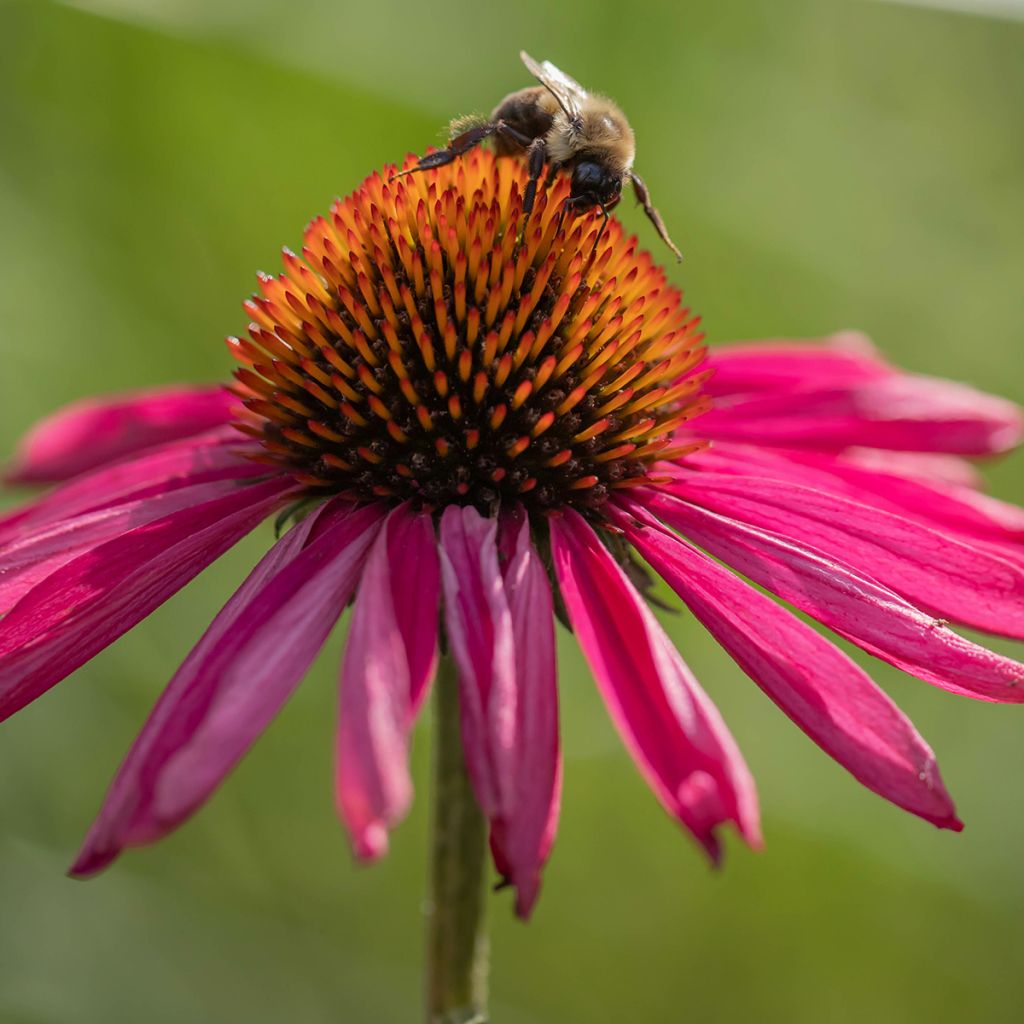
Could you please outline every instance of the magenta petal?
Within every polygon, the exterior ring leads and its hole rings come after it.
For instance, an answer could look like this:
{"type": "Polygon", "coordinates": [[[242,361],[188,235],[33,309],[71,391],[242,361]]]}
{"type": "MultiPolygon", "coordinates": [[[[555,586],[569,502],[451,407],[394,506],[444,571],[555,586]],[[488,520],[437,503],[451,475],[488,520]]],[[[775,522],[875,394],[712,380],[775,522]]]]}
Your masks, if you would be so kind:
{"type": "Polygon", "coordinates": [[[426,514],[415,514],[403,508],[393,513],[388,524],[388,559],[395,618],[405,649],[408,662],[410,713],[414,717],[422,705],[436,671],[439,654],[440,566],[432,517],[426,514]]]}
{"type": "Polygon", "coordinates": [[[859,384],[880,380],[897,372],[879,358],[867,337],[856,332],[844,332],[819,341],[771,340],[735,343],[709,349],[707,365],[715,371],[707,386],[708,393],[720,397],[766,392],[806,389],[846,388],[859,384]]]}
{"type": "Polygon", "coordinates": [[[561,761],[559,743],[556,660],[552,595],[545,568],[531,540],[529,520],[524,516],[509,516],[502,522],[502,545],[512,552],[502,574],[511,617],[516,656],[517,696],[517,759],[514,804],[492,824],[491,844],[499,870],[517,889],[516,913],[523,919],[528,918],[539,893],[541,870],[550,853],[557,828],[561,788],[561,761]]]}
{"type": "Polygon", "coordinates": [[[799,447],[821,450],[840,450],[852,445],[905,451],[942,452],[965,455],[983,455],[1007,451],[1020,442],[1024,428],[1021,412],[1014,404],[954,382],[900,373],[869,383],[735,396],[721,399],[700,420],[700,435],[713,439],[744,441],[754,444],[799,447]]]}
{"type": "Polygon", "coordinates": [[[275,478],[262,483],[237,487],[232,493],[174,513],[134,529],[81,554],[27,593],[0,623],[0,721],[8,717],[76,669],[138,623],[281,505],[293,485],[289,478],[275,478]]]}
{"type": "Polygon", "coordinates": [[[665,808],[688,828],[716,861],[721,854],[716,829],[726,821],[733,821],[750,844],[761,844],[754,783],[735,743],[717,712],[640,596],[587,523],[574,511],[550,520],[552,554],[559,587],[577,638],[590,664],[613,721],[641,771],[665,808]]]}
{"type": "Polygon", "coordinates": [[[447,632],[451,650],[460,674],[460,714],[467,769],[483,813],[493,820],[511,803],[516,753],[516,659],[512,621],[499,565],[496,542],[497,520],[481,516],[471,507],[448,506],[442,517],[440,527],[441,565],[447,632]]]}
{"type": "Polygon", "coordinates": [[[442,575],[449,642],[459,671],[462,737],[470,776],[479,803],[491,822],[491,844],[497,868],[517,889],[517,914],[528,917],[539,891],[540,872],[550,850],[557,822],[560,782],[553,610],[550,589],[541,561],[530,540],[529,525],[524,515],[509,516],[502,524],[501,550],[509,555],[503,572],[500,567],[496,520],[481,516],[473,508],[448,508],[441,520],[442,575]]]}
{"type": "Polygon", "coordinates": [[[337,752],[336,791],[339,811],[350,833],[356,855],[361,859],[374,860],[387,852],[387,831],[405,816],[413,794],[408,768],[408,745],[413,722],[436,667],[438,642],[439,568],[434,531],[430,515],[414,513],[403,505],[389,515],[367,558],[357,596],[342,667],[337,752]]]}
{"type": "Polygon", "coordinates": [[[163,443],[198,434],[229,422],[238,401],[221,387],[211,388],[168,388],[79,401],[68,406],[37,424],[21,442],[7,475],[12,483],[45,483],[62,481],[122,457],[163,443]]]}
{"type": "Polygon", "coordinates": [[[947,530],[989,540],[1018,544],[1024,539],[1024,510],[980,493],[974,487],[919,475],[925,470],[919,465],[914,475],[898,462],[885,468],[885,462],[856,453],[821,453],[760,449],[754,446],[721,441],[711,448],[687,457],[687,466],[704,471],[763,476],[829,491],[947,530]]]}
{"type": "Polygon", "coordinates": [[[942,828],[961,829],[951,800],[944,787],[932,752],[905,716],[854,662],[805,624],[679,538],[661,529],[634,525],[624,516],[620,524],[638,551],[667,582],[734,660],[811,739],[872,791],[942,828]]]}
{"type": "Polygon", "coordinates": [[[70,872],[78,876],[92,875],[110,863],[126,846],[150,843],[175,828],[203,803],[278,712],[318,652],[351,595],[381,513],[372,507],[353,512],[340,503],[313,514],[275,545],[223,609],[171,681],[129,753],[70,872]]]}
{"type": "Polygon", "coordinates": [[[134,457],[129,457],[77,477],[27,504],[0,515],[0,545],[22,536],[25,530],[105,507],[118,501],[163,494],[176,488],[219,479],[266,475],[266,468],[246,458],[246,454],[256,451],[259,446],[242,439],[235,428],[225,427],[196,437],[169,443],[134,457]]]}
{"type": "Polygon", "coordinates": [[[182,487],[159,494],[109,505],[101,509],[25,530],[19,539],[0,547],[0,614],[6,613],[25,594],[54,571],[83,553],[111,539],[180,510],[199,505],[223,496],[229,496],[238,490],[238,473],[225,479],[182,487]]]}
{"type": "Polygon", "coordinates": [[[850,566],[903,596],[912,604],[932,615],[1001,635],[1024,637],[1024,569],[984,545],[957,538],[900,516],[817,489],[760,477],[699,472],[677,475],[665,489],[687,501],[772,532],[850,566]]]}
{"type": "Polygon", "coordinates": [[[645,509],[724,562],[867,651],[911,674],[955,693],[991,701],[1024,703],[1024,665],[970,642],[922,612],[891,591],[842,562],[797,545],[776,534],[747,525],[664,494],[648,493],[638,502],[623,501],[623,505],[642,521],[645,509]]]}

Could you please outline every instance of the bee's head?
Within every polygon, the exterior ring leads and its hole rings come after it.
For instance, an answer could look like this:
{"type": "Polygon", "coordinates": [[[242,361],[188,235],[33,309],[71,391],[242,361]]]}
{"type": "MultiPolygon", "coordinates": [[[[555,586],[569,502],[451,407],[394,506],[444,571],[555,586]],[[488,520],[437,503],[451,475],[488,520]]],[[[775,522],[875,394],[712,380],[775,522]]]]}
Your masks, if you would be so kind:
{"type": "Polygon", "coordinates": [[[622,179],[602,164],[592,161],[582,161],[574,166],[571,183],[571,197],[578,208],[599,205],[607,209],[615,205],[621,197],[622,179]]]}

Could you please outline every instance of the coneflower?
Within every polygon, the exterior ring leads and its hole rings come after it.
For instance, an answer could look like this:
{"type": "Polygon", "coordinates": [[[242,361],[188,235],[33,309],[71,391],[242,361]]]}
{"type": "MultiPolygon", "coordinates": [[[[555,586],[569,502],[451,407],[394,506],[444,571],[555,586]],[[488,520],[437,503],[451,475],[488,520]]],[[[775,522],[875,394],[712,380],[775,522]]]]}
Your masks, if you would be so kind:
{"type": "Polygon", "coordinates": [[[530,915],[556,829],[561,782],[554,635],[556,611],[577,636],[617,729],[660,802],[717,861],[722,827],[731,823],[751,846],[762,842],[754,784],[732,736],[644,600],[650,565],[745,671],[806,734],[871,790],[941,828],[962,828],[928,745],[864,671],[820,634],[740,577],[746,577],[872,654],[935,686],[988,701],[1024,702],[1024,666],[955,634],[949,623],[1024,637],[1024,511],[980,495],[964,457],[1008,450],[1022,435],[1017,408],[959,385],[897,372],[854,334],[818,343],[751,343],[705,353],[699,323],[649,256],[613,221],[597,242],[601,217],[559,218],[568,185],[557,181],[523,220],[524,168],[477,150],[449,168],[394,180],[376,174],[306,229],[301,255],[285,250],[283,276],[261,277],[246,336],[228,339],[239,366],[233,388],[161,391],[81,403],[40,424],[20,446],[10,478],[60,486],[0,520],[0,718],[19,710],[140,621],[243,536],[272,516],[283,532],[180,667],[129,753],[71,871],[80,877],[100,871],[126,847],[149,843],[175,828],[204,802],[290,696],[348,603],[355,602],[340,681],[336,800],[358,858],[379,858],[413,796],[407,758],[411,729],[436,675],[439,679],[431,1013],[480,1004],[477,931],[484,840],[522,918],[530,915]]]}

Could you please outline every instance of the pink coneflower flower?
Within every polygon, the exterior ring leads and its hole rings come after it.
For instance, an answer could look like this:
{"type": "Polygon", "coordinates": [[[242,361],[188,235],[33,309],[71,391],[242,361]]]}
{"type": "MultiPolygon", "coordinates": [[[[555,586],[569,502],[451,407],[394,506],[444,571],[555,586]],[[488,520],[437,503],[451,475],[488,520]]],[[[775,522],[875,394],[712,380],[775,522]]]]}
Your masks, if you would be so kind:
{"type": "Polygon", "coordinates": [[[754,784],[733,737],[644,600],[646,561],[779,708],[862,784],[941,828],[961,828],[930,748],[891,700],[837,647],[742,578],[746,577],[875,656],[948,691],[991,701],[1024,702],[1024,666],[959,636],[949,624],[1024,637],[1024,512],[980,494],[965,457],[1007,450],[1022,436],[1017,408],[959,385],[897,372],[853,334],[818,343],[743,344],[705,354],[698,323],[646,253],[613,221],[593,250],[600,219],[588,215],[558,227],[567,183],[556,182],[525,225],[520,212],[525,169],[477,151],[453,166],[389,183],[377,174],[306,229],[301,257],[286,251],[284,275],[261,278],[247,337],[228,341],[240,364],[234,388],[153,392],[76,404],[37,426],[19,447],[10,478],[59,486],[0,521],[0,718],[15,713],[126,632],[262,521],[275,516],[284,531],[183,662],[128,755],[71,871],[86,876],[175,828],[204,802],[290,696],[348,603],[354,604],[340,682],[336,801],[358,858],[379,858],[413,797],[406,759],[411,731],[445,648],[458,668],[461,735],[472,792],[488,821],[493,858],[523,917],[532,909],[557,825],[560,777],[554,634],[556,609],[575,632],[617,729],[660,802],[716,860],[725,824],[754,846],[762,842],[754,784]]]}

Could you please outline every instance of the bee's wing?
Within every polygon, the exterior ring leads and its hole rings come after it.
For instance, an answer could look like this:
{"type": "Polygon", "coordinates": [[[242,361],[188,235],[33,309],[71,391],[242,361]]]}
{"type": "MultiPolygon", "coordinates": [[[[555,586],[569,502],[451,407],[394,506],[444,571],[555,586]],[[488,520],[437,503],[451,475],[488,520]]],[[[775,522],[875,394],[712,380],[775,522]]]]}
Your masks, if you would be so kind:
{"type": "Polygon", "coordinates": [[[527,69],[551,93],[569,118],[575,118],[579,113],[588,95],[587,91],[575,80],[548,61],[539,64],[523,50],[519,55],[527,69]]]}

